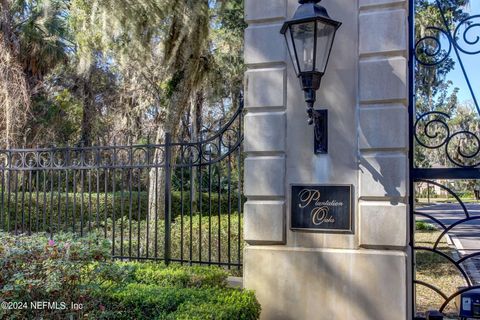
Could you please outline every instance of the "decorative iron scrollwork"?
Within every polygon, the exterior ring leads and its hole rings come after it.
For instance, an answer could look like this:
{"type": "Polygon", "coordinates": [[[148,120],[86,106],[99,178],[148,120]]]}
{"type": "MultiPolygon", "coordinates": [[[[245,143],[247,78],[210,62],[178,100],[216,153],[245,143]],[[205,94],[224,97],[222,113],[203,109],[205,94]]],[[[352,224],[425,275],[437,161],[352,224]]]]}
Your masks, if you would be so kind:
{"type": "Polygon", "coordinates": [[[463,53],[471,55],[475,55],[480,53],[480,15],[475,15],[467,18],[463,20],[459,23],[455,29],[453,38],[455,42],[456,47],[463,53]],[[463,39],[463,43],[458,41],[463,39]],[[476,29],[478,32],[475,33],[476,29]]]}
{"type": "Polygon", "coordinates": [[[125,146],[97,147],[79,148],[75,147],[40,149],[22,149],[0,150],[0,169],[29,170],[33,169],[38,170],[48,170],[87,169],[114,168],[129,167],[133,166],[138,167],[148,167],[163,166],[165,161],[164,156],[165,145],[139,145],[137,146],[125,146]]]}
{"type": "Polygon", "coordinates": [[[480,165],[480,139],[478,135],[470,131],[464,130],[453,133],[448,124],[448,120],[450,120],[450,116],[446,113],[435,111],[431,111],[419,116],[415,124],[414,135],[417,142],[422,147],[430,149],[437,149],[444,148],[446,156],[451,163],[457,166],[467,168],[476,167],[480,165]]]}
{"type": "Polygon", "coordinates": [[[240,148],[243,141],[242,125],[243,105],[242,103],[229,121],[209,138],[196,142],[190,142],[172,143],[168,145],[162,144],[156,144],[121,146],[70,147],[60,148],[32,149],[20,149],[0,150],[0,169],[29,170],[49,170],[86,169],[142,167],[160,167],[165,166],[165,148],[171,148],[177,161],[170,165],[174,167],[200,166],[218,163],[240,148]]]}
{"type": "Polygon", "coordinates": [[[423,147],[430,149],[436,149],[441,147],[447,144],[448,139],[450,136],[450,129],[446,121],[451,118],[448,114],[441,112],[435,111],[431,111],[419,116],[415,124],[415,128],[414,132],[416,141],[423,147]],[[421,137],[426,137],[428,141],[422,141],[421,137]],[[419,134],[419,131],[424,133],[422,135],[419,134]]]}
{"type": "Polygon", "coordinates": [[[427,27],[426,30],[427,35],[418,40],[415,45],[415,55],[416,61],[425,66],[434,66],[442,63],[450,56],[452,49],[452,43],[450,42],[450,38],[447,32],[441,28],[435,27],[427,27]],[[446,51],[443,47],[442,42],[440,38],[443,35],[448,41],[448,48],[446,51]]]}
{"type": "Polygon", "coordinates": [[[243,103],[228,122],[220,129],[210,137],[198,142],[182,143],[174,143],[175,150],[178,154],[179,161],[174,165],[177,167],[202,166],[217,163],[221,161],[240,148],[243,141],[242,125],[243,103]]]}

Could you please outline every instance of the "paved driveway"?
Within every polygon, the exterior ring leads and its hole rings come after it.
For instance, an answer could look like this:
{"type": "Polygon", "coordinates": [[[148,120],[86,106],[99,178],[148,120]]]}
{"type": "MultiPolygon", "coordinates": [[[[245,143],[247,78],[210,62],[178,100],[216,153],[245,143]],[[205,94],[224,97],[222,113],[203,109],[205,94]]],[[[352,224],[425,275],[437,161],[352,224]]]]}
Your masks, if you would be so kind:
{"type": "MultiPolygon", "coordinates": [[[[455,236],[461,244],[463,248],[458,248],[461,249],[471,251],[480,251],[480,204],[465,204],[470,217],[478,217],[478,219],[469,221],[456,226],[448,233],[452,236],[455,236]]],[[[443,223],[447,227],[458,221],[466,218],[465,212],[459,204],[453,203],[447,203],[443,204],[438,204],[428,205],[415,210],[419,212],[428,214],[434,217],[443,223]]],[[[418,217],[422,220],[427,220],[422,217],[418,217]]]]}
{"type": "MultiPolygon", "coordinates": [[[[478,217],[478,219],[471,220],[460,224],[455,227],[448,233],[460,256],[471,254],[476,252],[480,252],[480,204],[465,204],[466,208],[471,218],[478,217]]],[[[447,203],[443,204],[434,204],[415,209],[418,212],[428,214],[442,222],[447,227],[458,221],[466,218],[465,212],[459,204],[455,203],[447,203]]],[[[474,284],[480,284],[480,256],[466,260],[464,264],[467,273],[474,284]]],[[[429,222],[432,221],[419,215],[417,219],[429,222]]]]}

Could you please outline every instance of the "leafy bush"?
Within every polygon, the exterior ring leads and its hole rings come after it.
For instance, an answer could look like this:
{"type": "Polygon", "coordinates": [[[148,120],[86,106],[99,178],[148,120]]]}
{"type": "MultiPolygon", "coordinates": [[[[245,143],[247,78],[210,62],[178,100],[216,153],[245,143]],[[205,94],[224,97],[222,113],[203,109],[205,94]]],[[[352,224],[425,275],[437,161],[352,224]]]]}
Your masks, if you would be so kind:
{"type": "MultiPolygon", "coordinates": [[[[58,235],[54,242],[44,235],[38,235],[33,237],[21,236],[16,237],[0,232],[0,267],[3,271],[0,275],[0,290],[3,301],[28,303],[45,301],[56,302],[75,302],[84,304],[86,308],[94,308],[95,302],[90,299],[89,293],[91,286],[86,284],[93,283],[88,274],[84,274],[80,271],[94,261],[105,261],[109,258],[110,245],[107,241],[93,235],[85,238],[76,239],[69,235],[65,234],[58,235]]],[[[31,317],[39,318],[43,317],[48,318],[68,315],[70,311],[66,309],[46,310],[34,310],[30,307],[22,310],[8,310],[4,308],[0,311],[2,318],[7,315],[12,319],[16,318],[20,319],[31,317]]]]}
{"type": "Polygon", "coordinates": [[[46,235],[24,236],[13,236],[0,232],[0,289],[2,301],[27,303],[39,301],[66,303],[66,308],[49,308],[38,310],[30,308],[15,310],[0,309],[0,318],[17,319],[64,319],[70,317],[92,319],[243,319],[259,319],[260,307],[252,292],[226,288],[227,271],[217,267],[191,267],[176,265],[166,266],[162,264],[131,262],[116,262],[108,260],[112,244],[98,236],[94,235],[83,238],[76,238],[70,234],[57,234],[53,242],[46,235]],[[80,311],[70,310],[70,303],[79,303],[83,305],[80,311]]]}

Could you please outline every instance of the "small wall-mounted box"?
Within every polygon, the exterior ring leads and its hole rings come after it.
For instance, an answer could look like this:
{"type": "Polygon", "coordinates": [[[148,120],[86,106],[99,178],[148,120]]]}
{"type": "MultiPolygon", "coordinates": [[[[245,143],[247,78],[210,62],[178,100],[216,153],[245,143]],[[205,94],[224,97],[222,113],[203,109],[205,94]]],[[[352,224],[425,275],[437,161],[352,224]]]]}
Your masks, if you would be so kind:
{"type": "Polygon", "coordinates": [[[480,319],[480,289],[475,289],[465,292],[457,297],[457,304],[460,310],[459,317],[463,318],[467,318],[480,319]]]}

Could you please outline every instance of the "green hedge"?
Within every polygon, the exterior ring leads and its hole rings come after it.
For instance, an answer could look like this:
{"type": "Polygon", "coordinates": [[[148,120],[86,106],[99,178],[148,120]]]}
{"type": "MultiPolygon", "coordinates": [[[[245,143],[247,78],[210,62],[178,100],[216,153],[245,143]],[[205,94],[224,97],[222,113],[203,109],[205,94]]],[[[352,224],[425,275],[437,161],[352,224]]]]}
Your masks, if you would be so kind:
{"type": "Polygon", "coordinates": [[[251,320],[258,319],[260,314],[260,307],[253,293],[249,291],[242,291],[234,289],[220,288],[208,288],[198,289],[178,287],[162,287],[157,285],[134,283],[130,283],[123,287],[112,289],[102,292],[101,296],[106,302],[106,311],[102,313],[104,318],[124,320],[136,319],[140,320],[161,319],[197,319],[201,320],[208,319],[224,320],[239,319],[251,320]]]}
{"type": "Polygon", "coordinates": [[[214,267],[191,267],[175,265],[168,266],[152,263],[135,263],[112,261],[108,258],[111,244],[102,238],[93,235],[86,238],[76,238],[69,234],[58,234],[53,242],[46,235],[24,236],[14,237],[5,233],[0,233],[0,266],[2,270],[0,277],[0,302],[29,302],[37,301],[75,303],[80,303],[84,306],[81,311],[66,309],[46,309],[36,310],[31,308],[10,310],[0,309],[0,318],[5,319],[129,319],[215,319],[221,320],[238,319],[251,320],[258,319],[260,314],[260,306],[253,293],[249,291],[227,288],[226,283],[227,273],[222,269],[214,267]]]}
{"type": "Polygon", "coordinates": [[[90,269],[95,271],[102,283],[116,284],[117,283],[136,283],[149,284],[164,287],[180,287],[191,288],[214,287],[226,287],[227,271],[221,268],[213,267],[208,268],[199,266],[184,266],[177,264],[166,266],[162,263],[116,262],[117,263],[107,265],[98,263],[91,264],[90,269]]]}
{"type": "Polygon", "coordinates": [[[179,306],[176,312],[169,315],[168,319],[186,320],[187,319],[207,319],[224,320],[237,319],[242,320],[259,319],[261,308],[253,292],[247,291],[230,290],[228,291],[217,291],[208,297],[210,298],[205,301],[189,300],[179,306]]]}
{"type": "Polygon", "coordinates": [[[105,310],[96,315],[109,319],[222,319],[258,319],[260,312],[260,307],[253,293],[249,291],[243,291],[226,287],[226,281],[228,274],[225,270],[215,267],[191,267],[175,265],[167,267],[161,264],[147,263],[120,263],[103,273],[109,277],[102,276],[102,285],[97,292],[96,297],[105,302],[105,310]]]}
{"type": "MultiPolygon", "coordinates": [[[[15,229],[16,224],[18,229],[23,225],[25,229],[36,231],[48,231],[51,223],[55,229],[69,231],[74,223],[78,229],[82,220],[84,229],[98,220],[101,225],[107,219],[116,220],[122,217],[132,216],[132,220],[145,220],[148,213],[148,194],[144,192],[137,193],[133,191],[131,199],[129,192],[120,192],[104,194],[91,193],[91,197],[87,194],[61,193],[38,193],[38,201],[36,193],[27,193],[23,194],[20,192],[16,194],[11,193],[9,202],[7,193],[3,193],[3,201],[0,201],[0,228],[11,230],[15,229]],[[60,220],[60,227],[57,226],[60,220]]],[[[202,193],[202,214],[206,216],[210,214],[215,215],[228,213],[229,203],[227,195],[222,194],[220,198],[220,210],[219,212],[218,194],[212,193],[210,199],[208,193],[202,193]],[[211,211],[208,209],[211,202],[211,211]]],[[[182,200],[180,192],[176,191],[172,193],[172,218],[180,217],[182,211],[182,200]]],[[[190,192],[183,192],[183,212],[185,216],[190,216],[190,192]]],[[[238,212],[238,194],[232,194],[230,200],[231,212],[238,212]]],[[[198,194],[195,198],[193,215],[198,214],[198,194]]],[[[164,216],[162,211],[158,213],[160,219],[164,216]]]]}
{"type": "Polygon", "coordinates": [[[225,287],[228,274],[224,269],[216,268],[207,268],[196,266],[184,266],[174,265],[168,268],[163,269],[158,267],[158,264],[141,264],[140,267],[136,268],[134,274],[134,280],[137,282],[147,284],[154,284],[160,286],[172,286],[193,288],[206,287],[225,287]]]}

